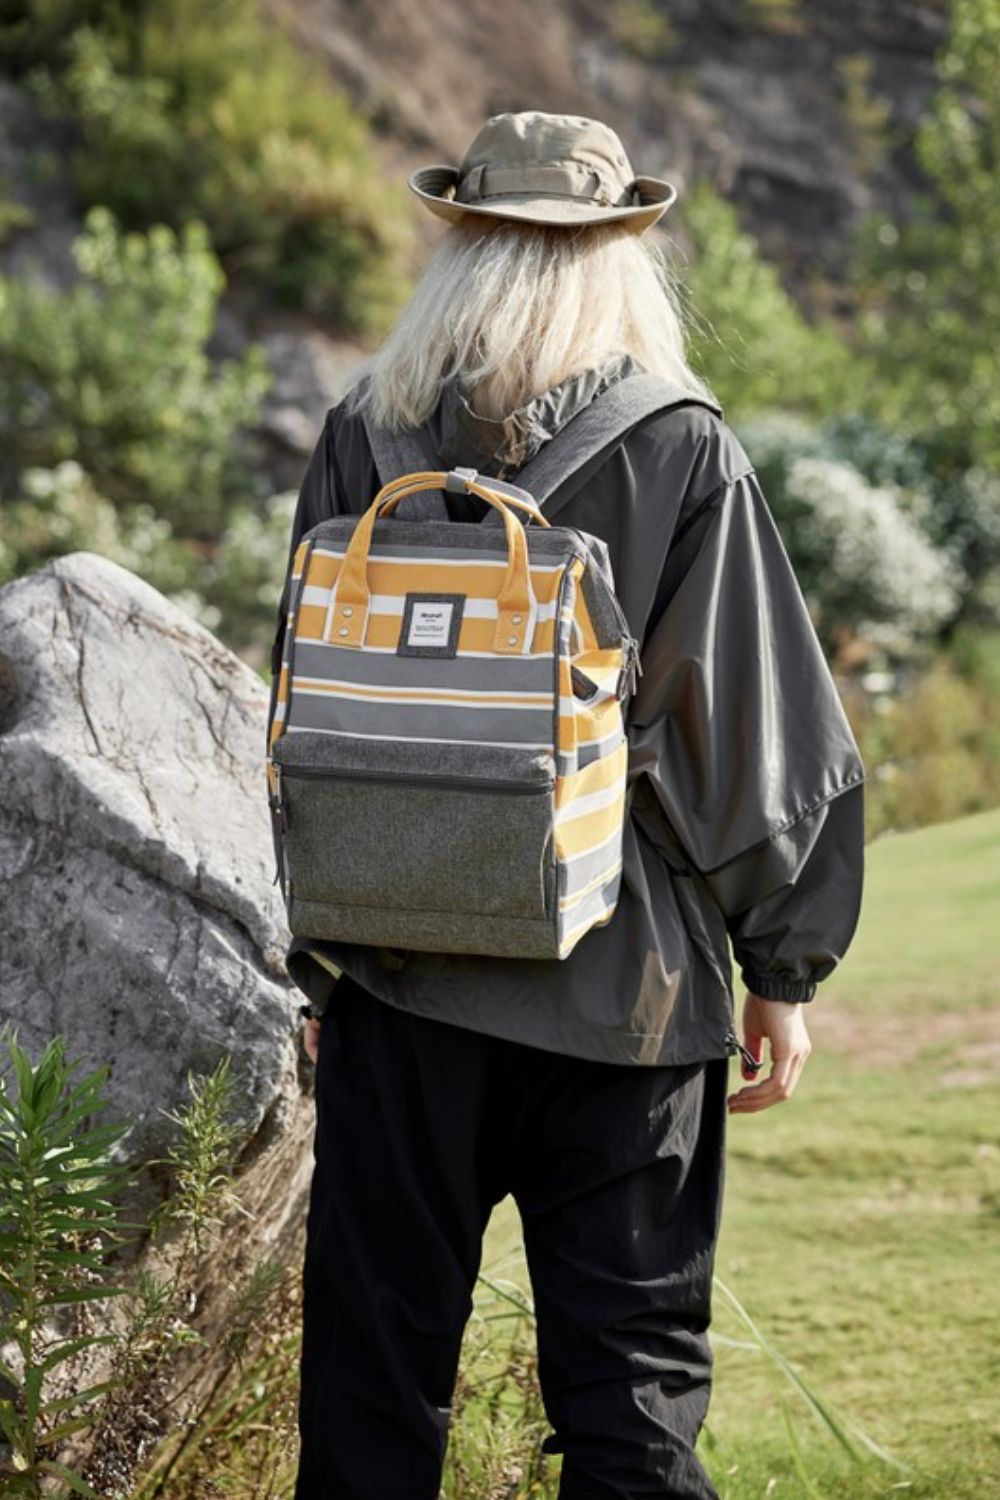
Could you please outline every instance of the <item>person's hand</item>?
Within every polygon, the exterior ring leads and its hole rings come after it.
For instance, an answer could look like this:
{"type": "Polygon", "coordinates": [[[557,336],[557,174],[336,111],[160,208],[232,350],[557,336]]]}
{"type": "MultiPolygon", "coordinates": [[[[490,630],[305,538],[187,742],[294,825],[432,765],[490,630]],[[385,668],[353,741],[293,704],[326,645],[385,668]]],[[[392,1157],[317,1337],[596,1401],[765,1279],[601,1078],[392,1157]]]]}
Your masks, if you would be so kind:
{"type": "MultiPolygon", "coordinates": [[[[753,1113],[789,1099],[795,1088],[802,1069],[812,1049],[804,1018],[804,1006],[799,1003],[766,999],[748,992],[743,1007],[744,1044],[758,1063],[762,1058],[763,1039],[770,1041],[771,1070],[768,1076],[758,1083],[743,1087],[728,1097],[729,1113],[753,1113]]],[[[744,1063],[741,1069],[743,1078],[753,1077],[744,1063]]]]}
{"type": "Polygon", "coordinates": [[[306,1018],[303,1037],[303,1043],[307,1054],[314,1065],[317,1063],[319,1038],[321,1022],[316,1019],[306,1018]]]}

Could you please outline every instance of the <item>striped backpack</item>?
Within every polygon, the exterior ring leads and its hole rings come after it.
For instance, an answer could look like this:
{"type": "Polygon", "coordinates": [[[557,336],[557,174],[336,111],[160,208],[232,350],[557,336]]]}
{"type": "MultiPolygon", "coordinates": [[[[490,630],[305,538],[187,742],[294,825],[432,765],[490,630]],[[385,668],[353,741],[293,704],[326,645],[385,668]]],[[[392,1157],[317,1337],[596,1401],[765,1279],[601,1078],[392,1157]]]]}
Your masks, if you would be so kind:
{"type": "Polygon", "coordinates": [[[626,704],[639,672],[638,646],[616,595],[606,542],[586,531],[552,524],[551,515],[630,428],[647,415],[692,399],[678,387],[642,371],[619,379],[566,424],[519,473],[519,486],[462,468],[429,467],[425,433],[392,434],[364,420],[383,486],[363,513],[323,519],[300,538],[286,582],[284,647],[268,722],[267,777],[277,869],[292,935],[401,948],[533,958],[565,958],[588,930],[611,919],[620,890],[627,765],[626,704]],[[475,494],[489,506],[483,522],[450,521],[442,490],[475,494]]]}

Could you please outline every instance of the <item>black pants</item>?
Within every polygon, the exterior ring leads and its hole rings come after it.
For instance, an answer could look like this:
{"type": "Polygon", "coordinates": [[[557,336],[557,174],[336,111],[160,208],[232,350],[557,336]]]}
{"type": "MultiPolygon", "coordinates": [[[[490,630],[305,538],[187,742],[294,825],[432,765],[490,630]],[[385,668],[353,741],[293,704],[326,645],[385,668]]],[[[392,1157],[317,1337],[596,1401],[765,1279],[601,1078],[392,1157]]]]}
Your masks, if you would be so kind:
{"type": "Polygon", "coordinates": [[[317,1129],[303,1281],[303,1334],[299,1420],[301,1446],[295,1500],[437,1500],[460,1349],[490,1211],[509,1191],[520,1209],[536,1310],[540,1384],[551,1433],[543,1449],[564,1454],[560,1500],[719,1499],[693,1449],[711,1395],[712,1353],[708,1340],[714,1253],[721,1218],[728,1058],[658,1068],[621,1065],[565,1056],[398,1011],[346,977],[339,981],[322,1024],[316,1079],[317,1129]]]}

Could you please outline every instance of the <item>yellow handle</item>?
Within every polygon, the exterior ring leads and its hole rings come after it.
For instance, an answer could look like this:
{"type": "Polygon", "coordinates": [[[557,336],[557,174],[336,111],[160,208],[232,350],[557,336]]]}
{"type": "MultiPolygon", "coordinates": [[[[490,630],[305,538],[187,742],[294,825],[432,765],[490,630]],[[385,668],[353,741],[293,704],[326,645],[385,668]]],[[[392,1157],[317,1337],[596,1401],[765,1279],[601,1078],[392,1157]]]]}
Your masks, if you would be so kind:
{"type": "MultiPolygon", "coordinates": [[[[380,490],[372,505],[382,506],[381,513],[386,513],[385,501],[389,500],[392,504],[412,493],[441,487],[441,482],[447,478],[447,474],[428,471],[420,471],[413,474],[405,475],[391,481],[380,490]]],[[[551,524],[536,506],[515,496],[500,492],[492,488],[486,480],[466,481],[466,491],[479,495],[497,508],[512,506],[527,513],[532,518],[547,527],[551,524]]]]}
{"type": "MultiPolygon", "coordinates": [[[[449,475],[444,471],[419,471],[401,477],[382,488],[359,521],[348,544],[336,584],[336,607],[328,616],[326,638],[339,645],[359,646],[363,643],[370,602],[367,571],[373,527],[379,516],[388,513],[409,494],[443,487],[449,475]]],[[[493,649],[510,655],[523,649],[532,603],[526,534],[511,507],[517,506],[548,526],[549,522],[528,504],[490,489],[487,484],[467,479],[466,492],[477,494],[500,511],[503,519],[507,543],[508,561],[505,576],[497,599],[498,613],[493,649]]]]}

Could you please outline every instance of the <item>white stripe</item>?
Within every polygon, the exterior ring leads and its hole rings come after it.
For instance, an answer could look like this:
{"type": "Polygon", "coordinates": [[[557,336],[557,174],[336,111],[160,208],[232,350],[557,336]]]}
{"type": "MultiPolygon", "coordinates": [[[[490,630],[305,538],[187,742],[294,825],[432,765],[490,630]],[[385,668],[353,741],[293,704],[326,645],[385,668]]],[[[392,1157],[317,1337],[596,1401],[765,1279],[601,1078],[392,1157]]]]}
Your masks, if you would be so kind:
{"type": "MultiPolygon", "coordinates": [[[[508,661],[518,663],[522,661],[524,655],[534,658],[551,659],[555,653],[549,649],[508,656],[490,651],[477,651],[462,649],[458,653],[458,659],[487,659],[494,662],[508,661]]],[[[299,635],[294,638],[294,643],[312,646],[323,646],[332,648],[394,655],[398,654],[394,646],[380,647],[364,643],[359,646],[345,648],[336,641],[328,641],[306,636],[299,635]]]]}
{"type": "Polygon", "coordinates": [[[624,795],[624,772],[622,777],[610,787],[577,797],[557,810],[556,815],[556,823],[569,822],[580,816],[608,807],[624,795]]]}
{"type": "MultiPolygon", "coordinates": [[[[304,685],[324,682],[328,680],[295,676],[293,683],[293,693],[303,693],[313,696],[331,698],[343,698],[353,703],[395,703],[405,706],[420,704],[448,706],[452,700],[456,706],[466,706],[472,708],[515,708],[551,710],[551,694],[533,691],[527,692],[523,696],[542,700],[538,702],[523,702],[521,694],[493,692],[493,697],[517,698],[517,702],[464,702],[465,690],[449,689],[440,690],[447,697],[413,696],[411,690],[401,688],[395,693],[387,688],[378,693],[367,690],[355,692],[331,692],[304,685]]],[[[364,685],[337,681],[334,686],[358,689],[364,685]]],[[[489,695],[489,690],[470,690],[468,694],[485,698],[489,695]]],[[[425,691],[437,693],[437,688],[425,691]]]]}
{"type": "MultiPolygon", "coordinates": [[[[369,613],[398,617],[402,615],[405,601],[403,597],[375,593],[370,596],[369,613]]],[[[498,610],[496,598],[478,598],[466,596],[462,617],[471,618],[496,619],[498,610]]],[[[301,601],[303,605],[323,607],[328,605],[331,591],[318,585],[307,585],[302,591],[301,601]]],[[[555,600],[539,606],[536,600],[538,620],[548,620],[555,617],[555,600]]]]}
{"type": "Polygon", "coordinates": [[[285,733],[316,733],[336,735],[342,737],[376,740],[390,740],[402,743],[420,743],[455,744],[475,746],[484,745],[506,748],[539,750],[552,753],[554,748],[551,742],[540,743],[453,739],[442,737],[408,736],[396,736],[388,734],[375,734],[333,729],[313,729],[303,726],[289,724],[285,733]]]}
{"type": "MultiPolygon", "coordinates": [[[[392,565],[398,564],[425,567],[506,567],[507,563],[503,558],[495,559],[449,559],[445,557],[415,558],[380,554],[377,547],[373,547],[369,555],[371,560],[376,562],[380,561],[392,565]]],[[[542,573],[555,573],[561,571],[566,564],[560,563],[549,565],[532,561],[528,562],[530,570],[542,573]]],[[[346,553],[316,546],[312,550],[312,556],[325,556],[342,559],[346,553]]]]}

